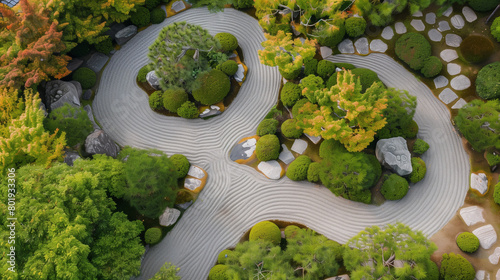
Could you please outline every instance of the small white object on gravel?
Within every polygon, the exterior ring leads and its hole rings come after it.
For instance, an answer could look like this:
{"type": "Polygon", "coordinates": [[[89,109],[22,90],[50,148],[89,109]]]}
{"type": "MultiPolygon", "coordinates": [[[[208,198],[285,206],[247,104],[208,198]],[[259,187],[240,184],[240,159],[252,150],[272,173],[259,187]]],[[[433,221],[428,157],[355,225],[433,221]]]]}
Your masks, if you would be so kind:
{"type": "Polygon", "coordinates": [[[348,39],[344,39],[341,43],[338,44],[338,50],[343,54],[353,54],[354,52],[354,46],[352,40],[348,39]]]}
{"type": "Polygon", "coordinates": [[[465,26],[465,22],[462,16],[460,15],[454,15],[450,20],[452,25],[457,29],[461,29],[465,26]]]}
{"type": "Polygon", "coordinates": [[[448,88],[445,88],[439,95],[439,99],[443,101],[446,104],[448,104],[452,102],[458,98],[457,94],[452,90],[448,88]]]}
{"type": "Polygon", "coordinates": [[[301,139],[296,139],[293,144],[291,148],[291,150],[299,154],[303,154],[306,149],[307,149],[308,143],[305,141],[301,139]]]}
{"type": "Polygon", "coordinates": [[[423,22],[421,21],[423,20],[417,20],[415,19],[411,21],[411,24],[415,30],[419,31],[423,31],[425,28],[425,26],[423,22]]]}
{"type": "Polygon", "coordinates": [[[452,49],[446,49],[442,51],[441,51],[440,55],[443,60],[447,62],[450,62],[458,58],[458,55],[456,51],[452,49]]]}
{"type": "Polygon", "coordinates": [[[388,40],[392,39],[394,35],[394,31],[393,31],[392,27],[388,26],[384,28],[381,35],[384,39],[388,40]]]}
{"type": "Polygon", "coordinates": [[[369,46],[368,39],[365,37],[361,37],[363,38],[358,39],[354,44],[358,53],[361,54],[368,54],[369,52],[369,46]]]}
{"type": "Polygon", "coordinates": [[[427,13],[425,17],[425,21],[429,24],[435,24],[436,20],[436,14],[431,12],[432,13],[427,13]]]}
{"type": "Polygon", "coordinates": [[[407,32],[406,26],[405,26],[403,22],[396,22],[395,25],[395,30],[397,34],[403,34],[407,32]]]}
{"type": "Polygon", "coordinates": [[[476,206],[469,206],[471,207],[467,207],[460,209],[460,215],[464,221],[467,226],[471,226],[481,222],[485,222],[485,220],[482,214],[484,210],[483,208],[476,206]]]}
{"type": "Polygon", "coordinates": [[[450,75],[456,75],[460,73],[461,71],[461,66],[457,64],[453,63],[449,63],[447,66],[447,70],[450,75]]]}
{"type": "Polygon", "coordinates": [[[497,235],[495,230],[491,224],[489,224],[476,229],[475,230],[471,232],[478,237],[481,247],[486,250],[490,248],[497,240],[497,235]]]}
{"type": "Polygon", "coordinates": [[[448,22],[446,21],[440,21],[438,24],[438,30],[442,32],[444,32],[450,30],[451,28],[448,22]]]}
{"type": "Polygon", "coordinates": [[[325,46],[321,46],[320,48],[320,52],[323,59],[325,59],[327,57],[331,56],[333,52],[331,48],[325,46]]]}
{"type": "Polygon", "coordinates": [[[291,163],[295,158],[291,152],[290,151],[285,144],[283,144],[281,145],[283,149],[279,156],[279,159],[287,165],[291,163]]]}
{"type": "Polygon", "coordinates": [[[462,39],[459,35],[453,34],[447,34],[445,37],[446,44],[451,47],[459,47],[462,41],[462,39]]]}
{"type": "Polygon", "coordinates": [[[270,179],[277,180],[281,178],[282,168],[280,164],[276,160],[272,160],[270,161],[263,161],[259,163],[258,168],[264,175],[270,179]]]}
{"type": "Polygon", "coordinates": [[[431,41],[438,42],[442,40],[443,36],[437,29],[431,29],[430,31],[429,29],[428,35],[431,41]]]}
{"type": "Polygon", "coordinates": [[[478,191],[482,194],[484,195],[487,191],[488,187],[488,180],[486,174],[482,173],[474,174],[476,173],[471,173],[471,188],[478,191]]]}
{"type": "Polygon", "coordinates": [[[201,179],[206,176],[202,169],[196,166],[192,165],[191,165],[188,172],[188,175],[196,178],[201,179]]]}
{"type": "Polygon", "coordinates": [[[450,6],[444,13],[443,11],[443,16],[449,17],[453,11],[453,8],[450,6]]]}
{"type": "Polygon", "coordinates": [[[420,11],[415,12],[412,16],[415,17],[422,17],[423,15],[424,14],[420,11]]]}
{"type": "Polygon", "coordinates": [[[434,83],[437,90],[438,89],[444,87],[448,85],[448,79],[445,77],[441,75],[434,79],[434,83]]]}
{"type": "Polygon", "coordinates": [[[477,15],[475,13],[470,7],[466,6],[464,6],[462,10],[462,12],[465,18],[468,22],[472,22],[476,20],[477,19],[477,15]]]}
{"type": "Polygon", "coordinates": [[[499,263],[500,255],[500,247],[497,247],[494,251],[492,255],[488,256],[490,257],[488,258],[491,263],[495,265],[499,263]]]}
{"type": "Polygon", "coordinates": [[[471,86],[471,82],[469,78],[464,75],[459,75],[451,80],[450,84],[453,89],[458,90],[464,90],[470,87],[471,86]]]}
{"type": "Polygon", "coordinates": [[[466,104],[468,103],[462,98],[460,98],[452,107],[452,109],[459,109],[461,108],[466,104]]]}
{"type": "Polygon", "coordinates": [[[370,48],[371,50],[376,52],[380,52],[384,53],[388,48],[387,44],[383,42],[383,41],[379,39],[374,39],[376,40],[372,40],[370,44],[370,48]]]}

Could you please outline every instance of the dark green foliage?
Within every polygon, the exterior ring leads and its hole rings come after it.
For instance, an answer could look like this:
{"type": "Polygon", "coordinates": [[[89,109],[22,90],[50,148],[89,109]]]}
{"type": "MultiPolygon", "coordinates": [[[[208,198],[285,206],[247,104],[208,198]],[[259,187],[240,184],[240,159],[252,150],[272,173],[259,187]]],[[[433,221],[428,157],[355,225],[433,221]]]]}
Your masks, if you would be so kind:
{"type": "Polygon", "coordinates": [[[373,181],[371,184],[371,185],[375,185],[377,183],[380,178],[382,174],[382,167],[375,155],[370,154],[366,154],[366,155],[370,161],[373,168],[374,177],[372,175],[373,181]]]}
{"type": "Polygon", "coordinates": [[[232,60],[227,60],[220,65],[220,70],[224,72],[226,75],[231,76],[235,74],[237,72],[238,68],[238,64],[236,61],[232,60]]]}
{"type": "Polygon", "coordinates": [[[307,76],[312,75],[316,75],[317,66],[319,61],[313,58],[314,59],[309,60],[304,63],[304,75],[307,76]]]}
{"type": "Polygon", "coordinates": [[[362,92],[365,92],[372,84],[376,82],[380,82],[381,84],[381,81],[378,76],[375,72],[369,69],[363,68],[356,68],[352,70],[351,69],[352,74],[359,78],[362,86],[362,92]]]}
{"type": "Polygon", "coordinates": [[[299,181],[306,180],[307,178],[308,172],[308,168],[311,163],[311,159],[307,156],[306,155],[302,155],[298,157],[288,166],[288,168],[286,172],[286,176],[290,179],[294,181],[299,181]]]}
{"type": "Polygon", "coordinates": [[[237,48],[238,46],[238,42],[235,36],[229,33],[219,33],[214,36],[215,40],[216,39],[220,42],[222,50],[225,52],[231,52],[237,48]]]}
{"type": "Polygon", "coordinates": [[[348,70],[352,70],[356,68],[353,64],[347,63],[335,63],[335,66],[342,69],[348,70]]]}
{"type": "Polygon", "coordinates": [[[258,140],[256,144],[256,154],[257,158],[261,161],[266,161],[278,159],[279,155],[281,145],[277,136],[273,134],[267,134],[269,135],[265,135],[258,140]]]}
{"type": "Polygon", "coordinates": [[[44,128],[52,133],[59,129],[59,134],[65,131],[67,144],[71,147],[79,143],[83,143],[88,135],[93,131],[93,126],[87,114],[87,112],[80,107],[76,108],[66,103],[65,105],[54,110],[44,120],[44,128]]]}
{"type": "Polygon", "coordinates": [[[160,241],[162,237],[162,233],[161,229],[157,227],[152,227],[154,228],[149,228],[145,233],[145,242],[152,245],[156,244],[160,241]]]}
{"type": "Polygon", "coordinates": [[[301,89],[299,85],[289,82],[282,87],[281,92],[281,100],[284,106],[290,107],[294,106],[296,102],[300,99],[301,95],[301,89]]]}
{"type": "Polygon", "coordinates": [[[159,110],[164,109],[164,103],[163,92],[161,91],[154,91],[149,97],[149,104],[151,109],[154,110],[159,110]]]}
{"type": "Polygon", "coordinates": [[[254,1],[252,0],[233,0],[233,2],[232,3],[234,8],[238,9],[242,9],[249,8],[253,7],[254,1]]]}
{"type": "Polygon", "coordinates": [[[421,181],[424,177],[426,173],[426,165],[424,161],[421,158],[417,157],[412,157],[411,160],[412,168],[412,172],[409,176],[409,178],[410,182],[415,183],[421,181]]]}
{"type": "Polygon", "coordinates": [[[346,29],[344,23],[341,21],[336,21],[334,24],[338,29],[331,31],[327,33],[326,32],[322,34],[323,33],[321,31],[317,32],[312,31],[317,35],[320,35],[317,38],[319,44],[325,46],[332,48],[336,47],[343,39],[346,33],[346,29]]]}
{"type": "Polygon", "coordinates": [[[485,61],[493,54],[495,47],[492,41],[487,37],[482,35],[472,34],[467,37],[461,42],[460,47],[460,52],[462,56],[467,62],[474,63],[480,63],[485,61]]]}
{"type": "Polygon", "coordinates": [[[72,77],[73,80],[78,81],[81,85],[83,90],[84,89],[88,89],[92,88],[95,84],[97,79],[96,73],[92,70],[88,68],[84,67],[82,67],[73,72],[72,77]]]}
{"type": "Polygon", "coordinates": [[[439,278],[439,269],[437,265],[437,264],[430,260],[429,260],[426,265],[426,276],[421,280],[438,280],[439,278]]]}
{"type": "Polygon", "coordinates": [[[421,155],[425,153],[429,148],[429,144],[425,142],[425,141],[421,139],[417,139],[414,144],[413,149],[413,153],[418,154],[416,155],[421,155]]]}
{"type": "Polygon", "coordinates": [[[486,12],[492,10],[498,5],[500,4],[500,1],[498,0],[467,0],[469,6],[476,11],[481,12],[486,12]]]}
{"type": "Polygon", "coordinates": [[[279,123],[277,120],[273,119],[265,119],[261,121],[257,128],[257,135],[259,136],[263,136],[269,134],[274,134],[277,132],[277,128],[279,123]]]}
{"type": "Polygon", "coordinates": [[[176,170],[177,178],[183,178],[187,176],[189,169],[191,164],[185,156],[181,154],[175,154],[170,157],[170,159],[174,165],[176,170]]]}
{"type": "Polygon", "coordinates": [[[218,264],[216,266],[212,267],[212,268],[209,273],[208,279],[211,280],[229,280],[229,278],[226,273],[226,272],[228,268],[226,265],[218,264]]]}
{"type": "Polygon", "coordinates": [[[403,198],[407,193],[409,189],[409,185],[406,179],[396,174],[391,174],[391,175],[387,177],[382,186],[381,191],[382,194],[386,199],[391,200],[398,200],[403,198]]]}
{"type": "Polygon", "coordinates": [[[397,56],[406,63],[414,70],[419,70],[423,68],[424,62],[427,58],[431,56],[431,45],[424,36],[419,33],[412,32],[402,35],[396,42],[395,51],[397,56]]]}
{"type": "Polygon", "coordinates": [[[475,271],[471,263],[464,258],[463,256],[454,254],[453,252],[449,254],[444,254],[442,258],[441,266],[440,271],[440,279],[447,280],[473,280],[475,277],[475,271]]]}
{"type": "Polygon", "coordinates": [[[160,4],[161,0],[145,0],[144,5],[148,10],[152,10],[158,6],[160,4]]]}
{"type": "Polygon", "coordinates": [[[283,69],[279,69],[280,74],[288,81],[296,79],[301,73],[301,69],[298,69],[294,71],[292,71],[288,73],[284,71],[281,70],[283,69]]]}
{"type": "Polygon", "coordinates": [[[318,162],[312,162],[309,166],[307,172],[307,180],[310,182],[315,183],[320,181],[319,172],[320,174],[321,164],[318,162]]]}
{"type": "Polygon", "coordinates": [[[131,13],[131,17],[130,18],[131,22],[139,28],[144,27],[150,24],[150,12],[147,8],[143,7],[137,7],[136,11],[131,13]]]}
{"type": "Polygon", "coordinates": [[[490,28],[491,34],[499,43],[500,41],[500,16],[498,17],[496,17],[492,24],[490,28]]]}
{"type": "Polygon", "coordinates": [[[491,152],[487,152],[485,157],[489,165],[490,166],[492,167],[497,165],[500,164],[500,154],[491,152]]]}
{"type": "Polygon", "coordinates": [[[495,185],[493,197],[495,202],[496,203],[500,205],[500,182],[495,185]]]}
{"type": "Polygon", "coordinates": [[[191,119],[198,118],[199,114],[199,110],[198,109],[194,103],[190,101],[188,101],[180,105],[182,106],[178,108],[177,113],[179,116],[184,118],[191,119]]]}
{"type": "Polygon", "coordinates": [[[166,109],[170,111],[170,112],[177,113],[178,108],[182,106],[182,104],[183,104],[188,101],[188,94],[181,88],[171,88],[166,90],[163,94],[163,105],[166,109]]]}
{"type": "Polygon", "coordinates": [[[299,100],[298,100],[292,108],[292,114],[295,118],[298,114],[299,115],[300,108],[305,104],[311,101],[307,100],[309,99],[304,98],[299,100]]]}
{"type": "Polygon", "coordinates": [[[265,119],[277,119],[281,117],[282,115],[282,111],[276,108],[278,107],[276,105],[272,107],[265,117],[265,119]]]}
{"type": "Polygon", "coordinates": [[[193,97],[199,102],[205,105],[211,105],[217,103],[221,101],[226,97],[230,90],[230,81],[226,74],[219,70],[214,69],[204,75],[199,77],[198,80],[201,86],[197,89],[192,92],[193,97]]]}
{"type": "Polygon", "coordinates": [[[146,66],[141,67],[139,71],[137,76],[137,80],[140,82],[145,83],[147,82],[146,77],[147,75],[150,71],[150,66],[148,65],[144,65],[146,66]]]}
{"type": "Polygon", "coordinates": [[[157,24],[161,23],[165,20],[166,16],[166,15],[165,11],[161,8],[154,8],[150,13],[151,24],[157,24]]]}
{"type": "Polygon", "coordinates": [[[386,97],[388,100],[386,109],[384,109],[383,114],[387,122],[386,126],[377,132],[377,137],[380,139],[390,138],[400,136],[404,137],[413,136],[408,132],[412,126],[413,118],[417,104],[417,100],[415,96],[411,95],[406,91],[398,90],[390,87],[387,91],[386,97]]]}
{"type": "Polygon", "coordinates": [[[318,76],[319,76],[325,80],[326,80],[334,73],[335,73],[336,68],[335,63],[332,62],[327,60],[322,60],[318,62],[317,68],[317,72],[318,76]]]}
{"type": "Polygon", "coordinates": [[[227,259],[232,253],[232,252],[233,251],[225,249],[227,250],[225,250],[221,251],[218,256],[218,264],[225,264],[227,259]]]}
{"type": "Polygon", "coordinates": [[[478,73],[477,78],[475,83],[476,85],[476,90],[479,96],[484,99],[493,99],[500,98],[500,62],[494,62],[483,67],[478,73]]]}
{"type": "Polygon", "coordinates": [[[303,133],[303,130],[299,127],[297,126],[296,121],[295,119],[288,119],[283,122],[281,126],[281,131],[283,135],[287,138],[296,139],[301,137],[303,133]]]}
{"type": "Polygon", "coordinates": [[[337,141],[333,139],[328,139],[323,141],[320,145],[319,152],[319,156],[324,159],[325,158],[335,157],[337,155],[343,153],[348,153],[344,146],[338,141],[337,141]]]}
{"type": "Polygon", "coordinates": [[[82,41],[84,42],[80,43],[70,50],[69,55],[71,55],[73,57],[82,57],[88,55],[90,52],[91,51],[89,43],[86,41],[82,41]]]}
{"type": "Polygon", "coordinates": [[[365,31],[367,25],[366,20],[362,17],[349,17],[345,22],[345,26],[347,35],[351,37],[357,37],[362,35],[365,31]]]}
{"type": "Polygon", "coordinates": [[[106,39],[94,45],[96,50],[99,52],[106,54],[108,54],[114,49],[112,41],[112,39],[108,36],[106,39]]]}
{"type": "Polygon", "coordinates": [[[422,67],[421,72],[426,78],[431,78],[436,76],[441,72],[443,65],[441,61],[438,57],[434,56],[429,56],[424,62],[422,67]]]}
{"type": "Polygon", "coordinates": [[[463,232],[458,235],[458,236],[456,240],[457,246],[464,252],[469,253],[473,253],[479,249],[479,244],[480,246],[479,240],[475,235],[469,232],[463,232]]]}
{"type": "Polygon", "coordinates": [[[403,132],[405,137],[408,138],[415,138],[419,130],[418,124],[413,120],[412,120],[409,125],[408,127],[404,128],[403,132]]]}
{"type": "Polygon", "coordinates": [[[281,232],[277,225],[269,221],[263,221],[254,225],[250,231],[249,237],[249,241],[261,240],[270,242],[274,245],[279,245],[281,241],[281,232]]]}

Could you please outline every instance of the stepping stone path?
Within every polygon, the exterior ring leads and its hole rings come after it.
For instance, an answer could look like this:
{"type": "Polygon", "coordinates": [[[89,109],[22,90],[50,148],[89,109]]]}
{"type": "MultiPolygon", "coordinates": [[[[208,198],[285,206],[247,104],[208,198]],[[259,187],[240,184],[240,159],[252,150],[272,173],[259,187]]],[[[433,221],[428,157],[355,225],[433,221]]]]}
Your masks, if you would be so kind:
{"type": "Polygon", "coordinates": [[[434,79],[434,83],[437,90],[438,89],[444,87],[448,85],[448,79],[445,77],[441,75],[434,79]]]}
{"type": "Polygon", "coordinates": [[[415,19],[411,21],[411,24],[415,30],[420,31],[424,31],[425,27],[424,22],[423,24],[422,20],[417,20],[415,19]]]}
{"type": "Polygon", "coordinates": [[[460,98],[452,107],[452,109],[459,109],[463,107],[463,106],[467,104],[467,102],[462,98],[460,98]]]}
{"type": "Polygon", "coordinates": [[[483,208],[476,206],[469,206],[471,207],[462,208],[460,211],[460,215],[464,221],[467,226],[471,226],[481,222],[485,222],[484,218],[482,214],[484,210],[483,208]]]}
{"type": "Polygon", "coordinates": [[[354,52],[354,46],[352,40],[348,39],[344,39],[338,46],[338,50],[343,54],[353,54],[354,52]]]}
{"type": "Polygon", "coordinates": [[[474,11],[470,8],[466,6],[464,6],[462,10],[462,12],[465,18],[468,22],[474,22],[477,18],[477,16],[474,11]]]}
{"type": "Polygon", "coordinates": [[[267,178],[271,179],[276,180],[280,179],[283,172],[283,170],[280,164],[276,160],[272,160],[270,161],[264,161],[260,162],[258,166],[257,165],[258,170],[262,172],[267,178]]]}
{"type": "Polygon", "coordinates": [[[425,21],[429,24],[435,24],[436,20],[436,14],[434,13],[428,13],[427,15],[426,13],[425,21]]]}
{"type": "Polygon", "coordinates": [[[283,149],[279,156],[279,159],[285,163],[285,164],[289,165],[295,158],[292,153],[288,149],[285,144],[283,144],[281,145],[283,149]]]}
{"type": "Polygon", "coordinates": [[[499,263],[500,255],[500,247],[497,247],[494,251],[492,255],[488,256],[490,257],[488,258],[491,263],[495,265],[499,263]]]}
{"type": "Polygon", "coordinates": [[[430,31],[429,29],[428,35],[431,41],[438,42],[442,40],[443,36],[437,29],[431,29],[430,31]]]}
{"type": "Polygon", "coordinates": [[[381,35],[384,39],[388,40],[392,39],[394,35],[394,31],[393,31],[392,27],[388,26],[384,28],[381,35]]]}
{"type": "Polygon", "coordinates": [[[462,16],[460,15],[454,15],[451,19],[451,24],[457,29],[461,29],[465,26],[465,22],[462,16]]]}
{"type": "Polygon", "coordinates": [[[361,54],[368,54],[369,52],[369,46],[368,39],[364,37],[358,39],[354,44],[358,53],[361,54]]]}
{"type": "Polygon", "coordinates": [[[449,62],[450,62],[458,58],[458,55],[456,51],[451,49],[444,49],[440,54],[441,57],[444,61],[449,62]]]}
{"type": "Polygon", "coordinates": [[[452,102],[458,98],[458,97],[455,92],[448,88],[445,88],[439,95],[439,99],[443,101],[446,104],[448,104],[452,102]]]}
{"type": "Polygon", "coordinates": [[[451,47],[459,47],[462,41],[462,39],[459,35],[453,34],[447,34],[445,37],[446,44],[451,47]]]}
{"type": "Polygon", "coordinates": [[[453,9],[454,8],[450,7],[444,12],[443,11],[443,16],[448,17],[450,16],[453,11],[453,9]]]}
{"type": "Polygon", "coordinates": [[[381,52],[385,52],[388,48],[387,44],[383,42],[383,41],[379,39],[374,39],[376,40],[372,40],[370,44],[370,48],[372,51],[381,52]]]}
{"type": "Polygon", "coordinates": [[[397,34],[403,34],[407,32],[406,26],[401,22],[397,22],[395,25],[395,29],[397,34]]]}
{"type": "Polygon", "coordinates": [[[471,188],[475,190],[476,190],[483,195],[487,192],[488,188],[488,180],[486,174],[482,173],[474,174],[476,173],[471,173],[471,188]]]}
{"type": "Polygon", "coordinates": [[[470,87],[471,86],[471,82],[469,78],[464,75],[459,75],[451,80],[450,84],[453,89],[458,90],[464,90],[470,87]]]}
{"type": "Polygon", "coordinates": [[[447,70],[450,75],[456,75],[460,73],[461,71],[461,66],[457,64],[453,63],[449,63],[447,66],[447,70]]]}
{"type": "Polygon", "coordinates": [[[308,143],[305,141],[301,139],[296,139],[293,144],[291,148],[291,150],[299,154],[303,154],[306,149],[307,149],[308,143]]]}
{"type": "Polygon", "coordinates": [[[477,236],[480,242],[481,247],[486,250],[490,248],[497,240],[497,235],[495,230],[491,224],[489,224],[476,229],[472,232],[472,233],[477,236]]]}
{"type": "Polygon", "coordinates": [[[442,32],[444,32],[450,30],[451,28],[448,22],[446,21],[440,21],[438,24],[438,30],[442,32]]]}
{"type": "Polygon", "coordinates": [[[333,52],[331,48],[323,46],[320,47],[320,52],[323,59],[325,59],[327,57],[331,56],[333,52]]]}

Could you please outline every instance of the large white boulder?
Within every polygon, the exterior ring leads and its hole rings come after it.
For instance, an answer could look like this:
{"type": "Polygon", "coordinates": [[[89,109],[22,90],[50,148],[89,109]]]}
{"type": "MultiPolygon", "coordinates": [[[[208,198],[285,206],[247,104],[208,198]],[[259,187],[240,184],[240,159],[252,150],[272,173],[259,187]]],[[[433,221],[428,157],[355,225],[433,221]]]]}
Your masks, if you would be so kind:
{"type": "Polygon", "coordinates": [[[476,229],[475,230],[471,232],[478,237],[480,244],[482,248],[487,250],[488,249],[497,241],[497,235],[495,230],[491,224],[489,224],[476,229]]]}

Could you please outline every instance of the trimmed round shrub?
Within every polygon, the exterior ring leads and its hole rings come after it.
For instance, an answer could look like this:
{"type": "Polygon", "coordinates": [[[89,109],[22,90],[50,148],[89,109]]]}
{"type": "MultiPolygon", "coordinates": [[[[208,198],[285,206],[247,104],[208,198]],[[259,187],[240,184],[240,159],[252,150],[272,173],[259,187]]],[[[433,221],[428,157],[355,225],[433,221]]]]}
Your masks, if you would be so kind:
{"type": "Polygon", "coordinates": [[[405,138],[414,138],[416,137],[419,130],[418,124],[413,120],[412,120],[409,126],[403,128],[403,133],[405,138]]]}
{"type": "Polygon", "coordinates": [[[139,71],[137,76],[137,80],[142,83],[146,83],[147,81],[146,77],[149,72],[150,72],[150,68],[149,65],[144,65],[139,71]]]}
{"type": "Polygon", "coordinates": [[[340,21],[338,21],[334,23],[337,28],[338,26],[338,29],[336,29],[330,32],[326,32],[323,34],[316,34],[320,36],[318,38],[317,36],[318,42],[319,44],[325,46],[332,48],[336,47],[343,39],[346,33],[346,29],[344,23],[340,21]]]}
{"type": "Polygon", "coordinates": [[[346,32],[349,37],[356,37],[360,36],[364,33],[367,26],[367,24],[366,20],[362,17],[349,17],[345,22],[345,24],[346,32]]]}
{"type": "Polygon", "coordinates": [[[407,193],[409,189],[409,185],[407,180],[400,176],[396,174],[390,174],[384,182],[381,188],[381,192],[384,197],[388,200],[398,200],[403,198],[407,193]]]}
{"type": "Polygon", "coordinates": [[[441,61],[438,57],[434,56],[429,56],[424,62],[421,70],[420,70],[424,77],[429,78],[437,76],[441,71],[443,66],[443,65],[441,61]]]}
{"type": "Polygon", "coordinates": [[[144,5],[147,9],[152,10],[157,7],[160,3],[162,1],[158,0],[145,0],[144,5]]]}
{"type": "Polygon", "coordinates": [[[427,58],[431,56],[431,45],[424,36],[419,33],[412,32],[402,35],[396,42],[395,51],[397,56],[402,60],[409,65],[410,68],[414,70],[418,70],[422,69],[424,62],[427,58]]]}
{"type": "Polygon", "coordinates": [[[309,99],[304,98],[299,100],[298,100],[292,108],[292,112],[293,116],[297,116],[299,113],[299,109],[305,104],[311,101],[307,100],[309,99]]]}
{"type": "Polygon", "coordinates": [[[220,42],[222,50],[225,52],[231,52],[237,48],[238,46],[238,42],[235,36],[229,33],[223,32],[224,33],[219,33],[214,36],[214,38],[218,40],[220,42]]]}
{"type": "Polygon", "coordinates": [[[430,260],[429,260],[426,265],[426,277],[421,280],[438,280],[439,278],[439,269],[437,265],[437,264],[430,260]]]}
{"type": "Polygon", "coordinates": [[[499,43],[500,41],[500,16],[496,18],[495,19],[492,24],[490,28],[491,34],[499,43]]]}
{"type": "Polygon", "coordinates": [[[415,183],[421,181],[424,177],[426,173],[426,165],[424,161],[420,158],[418,157],[412,157],[411,160],[412,168],[412,172],[409,176],[409,178],[410,182],[415,183]]]}
{"type": "Polygon", "coordinates": [[[323,141],[320,145],[319,152],[319,156],[324,159],[334,157],[340,154],[344,153],[348,153],[346,149],[343,144],[342,145],[339,141],[332,139],[328,139],[323,141]]]}
{"type": "Polygon", "coordinates": [[[442,258],[440,272],[440,279],[447,280],[474,280],[475,276],[475,271],[471,263],[461,255],[451,253],[449,254],[444,254],[442,258]]]}
{"type": "Polygon", "coordinates": [[[464,252],[468,253],[472,253],[476,252],[479,248],[480,243],[478,237],[477,237],[473,234],[469,232],[461,232],[457,237],[456,242],[459,248],[464,252]]]}
{"type": "Polygon", "coordinates": [[[309,166],[307,172],[307,179],[310,183],[311,182],[315,183],[320,181],[320,177],[319,175],[321,167],[321,164],[318,162],[312,162],[309,166]]]}
{"type": "Polygon", "coordinates": [[[308,75],[316,75],[317,66],[318,62],[319,61],[313,58],[309,60],[304,63],[304,74],[307,78],[308,75]]]}
{"type": "Polygon", "coordinates": [[[425,142],[425,141],[421,139],[417,139],[414,144],[413,148],[413,152],[418,155],[421,155],[425,153],[429,148],[429,144],[425,142]]]}
{"type": "Polygon", "coordinates": [[[154,91],[149,97],[149,104],[152,110],[159,110],[164,109],[163,91],[154,91]]]}
{"type": "Polygon", "coordinates": [[[249,241],[263,240],[268,241],[275,245],[279,245],[281,241],[281,232],[278,226],[275,224],[269,221],[262,221],[253,226],[251,230],[250,231],[249,237],[249,241]]]}
{"type": "Polygon", "coordinates": [[[279,155],[281,145],[277,136],[273,134],[263,135],[257,142],[256,145],[256,154],[257,158],[261,161],[266,161],[278,159],[279,155]]]}
{"type": "Polygon", "coordinates": [[[292,225],[290,225],[286,227],[284,231],[285,237],[286,239],[290,239],[295,237],[299,232],[301,230],[298,226],[292,225]]]}
{"type": "Polygon", "coordinates": [[[220,65],[219,69],[227,75],[230,76],[234,75],[237,72],[238,68],[238,64],[236,61],[232,60],[227,60],[220,65]]]}
{"type": "Polygon", "coordinates": [[[327,80],[331,75],[335,73],[336,68],[335,63],[332,62],[327,60],[322,60],[318,62],[317,68],[317,72],[318,76],[319,76],[325,80],[327,80]]]}
{"type": "Polygon", "coordinates": [[[112,41],[112,39],[108,36],[106,39],[94,45],[95,49],[99,52],[106,54],[108,54],[114,49],[112,41]]]}
{"type": "Polygon", "coordinates": [[[288,119],[283,122],[281,126],[281,131],[283,135],[287,138],[294,139],[300,138],[301,137],[303,133],[303,129],[298,127],[295,119],[288,119]]]}
{"type": "Polygon", "coordinates": [[[500,205],[500,182],[495,185],[494,192],[493,196],[494,202],[500,205]]]}
{"type": "Polygon", "coordinates": [[[253,7],[254,1],[255,0],[234,0],[233,3],[233,7],[237,9],[240,9],[249,8],[253,7]]]}
{"type": "Polygon", "coordinates": [[[81,57],[85,56],[89,54],[91,50],[90,44],[86,41],[82,41],[84,42],[78,44],[73,48],[69,51],[69,55],[70,55],[73,57],[81,57]]]}
{"type": "Polygon", "coordinates": [[[226,273],[226,272],[228,269],[229,268],[225,265],[221,264],[218,264],[211,268],[208,278],[210,280],[229,280],[229,278],[226,273]]]}
{"type": "Polygon", "coordinates": [[[290,179],[294,181],[299,181],[306,180],[307,178],[308,168],[311,163],[311,159],[306,155],[302,155],[298,157],[291,163],[290,164],[287,169],[286,176],[290,179]]]}
{"type": "Polygon", "coordinates": [[[460,52],[462,56],[467,62],[474,63],[480,63],[485,61],[493,54],[495,47],[493,41],[489,38],[485,36],[476,34],[472,34],[467,37],[461,42],[460,47],[460,52]]]}
{"type": "Polygon", "coordinates": [[[296,79],[301,73],[301,68],[298,69],[294,71],[290,72],[287,72],[283,71],[280,67],[279,71],[283,78],[290,81],[296,79]]]}
{"type": "Polygon", "coordinates": [[[177,176],[178,180],[179,178],[183,178],[187,176],[190,167],[190,163],[188,160],[184,155],[180,154],[175,154],[170,157],[170,158],[176,169],[177,176]]]}
{"type": "Polygon", "coordinates": [[[205,105],[211,105],[219,102],[223,100],[227,95],[229,93],[231,84],[229,79],[225,73],[217,69],[213,69],[206,74],[201,76],[197,79],[200,83],[200,87],[192,92],[194,99],[201,103],[205,105]]]}
{"type": "Polygon", "coordinates": [[[188,94],[181,88],[171,88],[166,90],[163,94],[163,104],[166,109],[170,111],[170,112],[177,113],[178,108],[180,108],[187,100],[188,102],[188,94]]]}
{"type": "Polygon", "coordinates": [[[79,143],[84,143],[86,138],[93,130],[93,126],[86,111],[81,107],[76,108],[66,103],[64,106],[54,109],[43,121],[44,128],[53,133],[59,128],[58,134],[59,136],[62,132],[66,132],[66,139],[68,146],[72,147],[79,143]]]}
{"type": "Polygon", "coordinates": [[[181,117],[183,118],[190,119],[198,118],[199,114],[199,110],[198,109],[194,103],[190,101],[187,101],[181,105],[177,110],[177,114],[181,117]]]}
{"type": "Polygon", "coordinates": [[[95,72],[89,68],[85,67],[82,67],[73,72],[72,77],[73,80],[78,81],[81,85],[83,90],[84,89],[89,89],[93,87],[96,84],[97,76],[95,72]]]}
{"type": "Polygon", "coordinates": [[[500,4],[500,0],[469,0],[467,1],[469,6],[476,11],[482,12],[486,12],[492,10],[498,5],[500,4]]]}
{"type": "Polygon", "coordinates": [[[299,85],[289,82],[282,87],[281,92],[281,100],[284,106],[291,107],[301,98],[301,89],[299,85]]]}
{"type": "Polygon", "coordinates": [[[476,85],[476,90],[479,96],[484,99],[493,99],[500,98],[500,62],[494,62],[483,67],[478,73],[477,78],[475,83],[476,85]]]}
{"type": "Polygon", "coordinates": [[[150,24],[150,12],[147,8],[143,7],[137,7],[136,11],[131,13],[130,19],[133,24],[135,25],[139,28],[144,27],[150,24]]]}
{"type": "Polygon", "coordinates": [[[218,256],[218,264],[225,264],[227,259],[232,253],[232,251],[227,249],[222,251],[221,251],[218,256]]]}
{"type": "Polygon", "coordinates": [[[166,15],[165,11],[161,8],[154,8],[150,13],[150,19],[152,24],[157,24],[161,23],[165,20],[166,16],[166,15]]]}
{"type": "Polygon", "coordinates": [[[363,68],[356,68],[351,70],[352,74],[360,78],[360,82],[362,86],[362,92],[364,92],[375,82],[381,82],[381,81],[378,76],[375,72],[369,69],[363,68]]]}
{"type": "Polygon", "coordinates": [[[261,121],[257,128],[257,135],[259,136],[263,136],[269,134],[274,134],[277,132],[277,128],[279,123],[277,120],[273,119],[265,119],[261,121]]]}
{"type": "Polygon", "coordinates": [[[156,244],[161,240],[162,236],[162,231],[161,229],[157,227],[152,227],[154,228],[149,228],[145,233],[145,242],[148,244],[156,244]]]}

